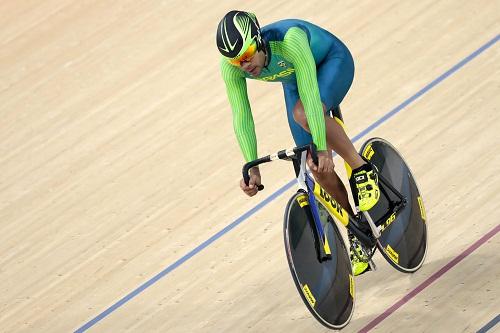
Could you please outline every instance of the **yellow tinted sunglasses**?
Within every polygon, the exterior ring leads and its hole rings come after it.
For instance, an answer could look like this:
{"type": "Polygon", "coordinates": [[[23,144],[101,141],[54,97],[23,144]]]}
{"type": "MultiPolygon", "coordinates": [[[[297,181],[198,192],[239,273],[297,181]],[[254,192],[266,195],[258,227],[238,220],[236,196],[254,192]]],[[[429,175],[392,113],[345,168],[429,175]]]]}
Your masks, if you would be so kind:
{"type": "Polygon", "coordinates": [[[257,50],[257,46],[256,42],[253,42],[241,56],[235,58],[229,59],[228,60],[232,65],[237,66],[241,66],[241,62],[249,61],[255,54],[257,50]]]}

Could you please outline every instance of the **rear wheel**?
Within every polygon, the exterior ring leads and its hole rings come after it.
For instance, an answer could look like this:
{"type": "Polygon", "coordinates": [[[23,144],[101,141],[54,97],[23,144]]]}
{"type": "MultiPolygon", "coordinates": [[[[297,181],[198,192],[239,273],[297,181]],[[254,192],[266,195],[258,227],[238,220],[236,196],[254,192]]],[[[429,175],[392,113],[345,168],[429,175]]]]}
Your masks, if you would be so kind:
{"type": "Polygon", "coordinates": [[[309,310],[318,321],[329,328],[340,329],[348,324],[352,316],[354,308],[354,282],[351,265],[347,249],[337,226],[325,208],[317,201],[321,221],[332,254],[332,258],[322,262],[318,259],[314,234],[313,222],[308,217],[310,208],[307,194],[298,191],[289,201],[285,211],[284,222],[284,239],[287,259],[293,279],[301,297],[309,310]]]}
{"type": "Polygon", "coordinates": [[[426,217],[423,201],[412,173],[407,164],[397,150],[386,140],[379,138],[371,138],[362,147],[360,153],[375,166],[379,174],[387,180],[406,200],[405,206],[397,213],[386,213],[392,211],[393,203],[401,200],[390,188],[379,181],[379,185],[381,192],[380,200],[370,211],[371,216],[381,230],[381,237],[377,240],[377,245],[382,254],[391,265],[402,272],[413,272],[419,269],[423,264],[428,247],[426,217]]]}

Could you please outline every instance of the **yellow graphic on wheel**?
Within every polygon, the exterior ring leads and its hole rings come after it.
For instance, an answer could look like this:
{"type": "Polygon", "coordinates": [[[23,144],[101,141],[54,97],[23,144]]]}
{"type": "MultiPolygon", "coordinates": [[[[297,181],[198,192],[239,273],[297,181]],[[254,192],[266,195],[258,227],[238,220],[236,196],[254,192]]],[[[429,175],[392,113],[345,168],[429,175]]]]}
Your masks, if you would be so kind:
{"type": "Polygon", "coordinates": [[[296,199],[299,204],[302,209],[303,207],[308,205],[308,196],[305,194],[298,196],[297,199],[296,199]]]}
{"type": "Polygon", "coordinates": [[[386,252],[393,262],[394,261],[397,265],[399,262],[399,254],[388,244],[386,247],[386,252]]]}
{"type": "Polygon", "coordinates": [[[314,307],[316,303],[316,300],[309,288],[307,284],[306,284],[302,287],[303,293],[308,301],[312,307],[314,307]]]}
{"type": "Polygon", "coordinates": [[[367,146],[363,152],[363,154],[362,154],[367,160],[371,160],[375,152],[374,151],[371,144],[367,146]]]}
{"type": "Polygon", "coordinates": [[[355,290],[354,279],[352,275],[350,273],[349,275],[349,291],[352,298],[354,298],[355,290]]]}
{"type": "Polygon", "coordinates": [[[424,208],[422,199],[419,195],[417,198],[420,209],[422,219],[425,221],[426,221],[426,215],[425,208],[424,208]]]}

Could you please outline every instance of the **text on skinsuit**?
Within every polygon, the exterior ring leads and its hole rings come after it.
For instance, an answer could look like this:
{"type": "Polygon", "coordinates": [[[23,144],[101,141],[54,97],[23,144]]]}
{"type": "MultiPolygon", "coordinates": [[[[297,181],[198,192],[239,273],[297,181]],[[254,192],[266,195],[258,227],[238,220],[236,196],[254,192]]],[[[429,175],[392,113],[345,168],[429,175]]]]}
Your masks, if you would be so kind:
{"type": "Polygon", "coordinates": [[[273,81],[279,78],[288,76],[295,72],[295,69],[293,68],[288,68],[276,74],[269,76],[260,78],[260,80],[267,81],[273,81]]]}

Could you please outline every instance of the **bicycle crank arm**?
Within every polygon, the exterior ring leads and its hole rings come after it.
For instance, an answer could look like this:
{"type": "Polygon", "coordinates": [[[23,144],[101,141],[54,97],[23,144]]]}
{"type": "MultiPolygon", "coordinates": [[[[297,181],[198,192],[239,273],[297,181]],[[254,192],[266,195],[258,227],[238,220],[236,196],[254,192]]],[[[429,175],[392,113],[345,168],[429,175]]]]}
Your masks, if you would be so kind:
{"type": "Polygon", "coordinates": [[[376,239],[380,238],[381,234],[372,219],[369,213],[365,211],[362,212],[366,219],[369,225],[373,235],[376,239]]]}
{"type": "Polygon", "coordinates": [[[376,245],[376,239],[373,238],[372,235],[368,235],[364,230],[362,230],[357,222],[353,217],[349,216],[349,223],[347,227],[356,237],[363,245],[369,248],[370,248],[376,245]]]}

